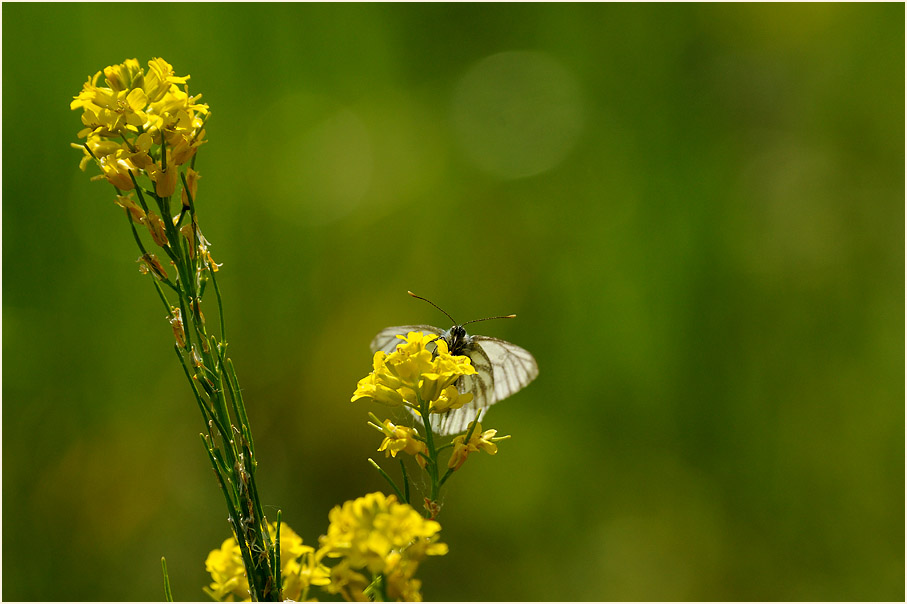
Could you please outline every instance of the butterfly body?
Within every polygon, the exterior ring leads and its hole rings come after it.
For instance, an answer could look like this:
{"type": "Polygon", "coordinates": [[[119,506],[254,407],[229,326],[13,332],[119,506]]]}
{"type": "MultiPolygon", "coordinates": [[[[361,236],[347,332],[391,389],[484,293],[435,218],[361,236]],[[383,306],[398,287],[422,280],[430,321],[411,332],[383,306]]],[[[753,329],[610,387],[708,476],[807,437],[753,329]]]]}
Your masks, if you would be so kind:
{"type": "Polygon", "coordinates": [[[472,336],[468,335],[466,331],[462,326],[454,325],[448,330],[443,332],[439,337],[447,343],[450,354],[455,355],[463,355],[465,351],[471,350],[475,347],[472,336]]]}
{"type": "Polygon", "coordinates": [[[410,332],[419,332],[436,334],[447,343],[450,354],[467,356],[476,370],[476,374],[460,377],[455,384],[460,393],[473,393],[472,402],[438,417],[432,416],[434,431],[442,435],[456,434],[465,431],[476,416],[480,420],[491,405],[513,394],[527,385],[538,375],[538,366],[533,356],[527,350],[508,342],[492,337],[468,334],[462,325],[455,325],[445,331],[431,325],[415,325],[388,327],[377,334],[371,344],[372,353],[382,350],[388,353],[392,352],[400,342],[396,335],[405,335],[410,332]]]}

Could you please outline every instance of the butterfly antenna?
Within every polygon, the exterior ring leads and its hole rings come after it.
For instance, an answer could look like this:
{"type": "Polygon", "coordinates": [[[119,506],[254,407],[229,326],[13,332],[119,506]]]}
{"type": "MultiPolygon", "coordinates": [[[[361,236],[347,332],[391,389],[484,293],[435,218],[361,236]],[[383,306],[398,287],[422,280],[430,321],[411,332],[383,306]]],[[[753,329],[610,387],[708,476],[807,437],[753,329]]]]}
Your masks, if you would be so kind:
{"type": "Polygon", "coordinates": [[[516,318],[517,314],[510,314],[512,315],[501,316],[489,317],[481,319],[472,320],[467,322],[463,324],[464,326],[471,323],[480,322],[495,319],[507,319],[516,318]]]}
{"type": "Polygon", "coordinates": [[[433,302],[423,297],[417,295],[410,291],[407,291],[408,294],[413,297],[427,302],[439,310],[444,314],[451,320],[454,325],[457,325],[457,322],[448,313],[433,302]]]}

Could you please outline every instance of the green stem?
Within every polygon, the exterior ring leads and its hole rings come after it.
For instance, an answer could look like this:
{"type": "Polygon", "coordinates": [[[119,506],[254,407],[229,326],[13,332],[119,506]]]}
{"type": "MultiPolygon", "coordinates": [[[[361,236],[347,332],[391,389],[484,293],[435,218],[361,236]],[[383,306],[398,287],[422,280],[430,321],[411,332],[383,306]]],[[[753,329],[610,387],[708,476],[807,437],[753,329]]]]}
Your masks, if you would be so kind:
{"type": "Polygon", "coordinates": [[[363,594],[369,597],[371,601],[375,601],[386,602],[387,600],[385,576],[380,573],[373,576],[372,582],[363,590],[363,594]]]}
{"type": "Polygon", "coordinates": [[[140,204],[145,212],[148,213],[148,206],[146,202],[142,193],[142,190],[138,183],[134,174],[130,169],[129,175],[132,182],[135,190],[137,194],[140,204]]]}
{"type": "Polygon", "coordinates": [[[218,305],[221,336],[221,341],[226,345],[225,327],[224,316],[221,293],[217,281],[215,274],[216,272],[212,266],[208,263],[208,271],[215,289],[216,297],[218,305]]]}
{"type": "Polygon", "coordinates": [[[425,441],[429,456],[429,461],[427,465],[428,472],[431,479],[430,501],[434,502],[438,500],[440,490],[440,486],[438,471],[438,458],[434,443],[434,438],[431,423],[429,417],[429,403],[422,400],[417,391],[417,399],[421,416],[425,430],[425,441]]]}
{"type": "Polygon", "coordinates": [[[172,307],[163,292],[158,283],[156,279],[152,279],[152,282],[159,296],[167,311],[168,315],[171,315],[172,311],[172,307]]]}
{"type": "Polygon", "coordinates": [[[410,488],[409,481],[405,464],[402,458],[398,459],[400,464],[404,487],[403,501],[408,504],[410,503],[410,488]]]}
{"type": "Polygon", "coordinates": [[[250,573],[249,582],[252,593],[253,599],[260,600],[256,583],[252,578],[250,571],[254,568],[250,551],[245,538],[245,532],[242,528],[237,511],[228,493],[229,492],[224,483],[225,477],[221,475],[213,451],[205,439],[204,435],[200,435],[207,453],[211,462],[225,499],[228,510],[228,520],[233,528],[237,543],[240,549],[245,568],[250,573]]]}
{"type": "Polygon", "coordinates": [[[454,469],[452,468],[448,468],[448,469],[443,476],[440,481],[440,485],[443,486],[450,476],[454,473],[454,469]]]}
{"type": "Polygon", "coordinates": [[[235,369],[231,359],[227,357],[225,360],[226,364],[228,381],[231,383],[232,390],[236,397],[236,404],[238,412],[240,424],[245,432],[245,436],[248,442],[252,458],[252,468],[253,474],[258,465],[255,456],[254,442],[252,436],[251,427],[247,415],[241,389],[239,385],[235,369]]]}
{"type": "Polygon", "coordinates": [[[229,435],[222,424],[205,403],[199,391],[195,381],[192,377],[178,346],[175,345],[175,351],[192,389],[206,425],[210,422],[214,425],[223,440],[229,439],[229,435]]]}
{"type": "Polygon", "coordinates": [[[407,497],[401,491],[394,481],[372,458],[368,458],[368,462],[380,473],[391,486],[398,497],[402,501],[407,501],[407,497]]]}
{"type": "Polygon", "coordinates": [[[274,583],[277,587],[278,593],[278,600],[283,600],[282,588],[281,565],[281,538],[282,516],[282,511],[278,509],[277,516],[277,520],[276,541],[274,549],[274,561],[273,565],[274,569],[274,583]]]}
{"type": "Polygon", "coordinates": [[[164,588],[165,600],[168,602],[173,602],[173,598],[167,567],[166,560],[163,556],[161,559],[162,569],[164,584],[164,588]]]}

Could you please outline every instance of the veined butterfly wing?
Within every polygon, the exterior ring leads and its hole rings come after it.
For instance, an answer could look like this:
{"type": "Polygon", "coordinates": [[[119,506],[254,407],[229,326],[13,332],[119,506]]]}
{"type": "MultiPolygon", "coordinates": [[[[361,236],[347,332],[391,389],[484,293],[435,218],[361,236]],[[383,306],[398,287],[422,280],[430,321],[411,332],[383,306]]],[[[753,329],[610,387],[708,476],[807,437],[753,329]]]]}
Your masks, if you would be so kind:
{"type": "Polygon", "coordinates": [[[466,431],[470,423],[475,420],[478,412],[478,421],[482,420],[487,409],[495,402],[493,367],[487,355],[482,348],[474,344],[468,344],[458,353],[468,356],[477,374],[462,376],[455,382],[459,393],[473,393],[472,401],[461,407],[443,414],[433,422],[433,430],[443,436],[461,433],[466,431]]]}
{"type": "Polygon", "coordinates": [[[472,336],[473,343],[481,348],[486,356],[493,370],[493,377],[494,403],[512,395],[527,385],[537,377],[539,372],[537,363],[532,354],[520,347],[509,342],[488,336],[472,336]]]}

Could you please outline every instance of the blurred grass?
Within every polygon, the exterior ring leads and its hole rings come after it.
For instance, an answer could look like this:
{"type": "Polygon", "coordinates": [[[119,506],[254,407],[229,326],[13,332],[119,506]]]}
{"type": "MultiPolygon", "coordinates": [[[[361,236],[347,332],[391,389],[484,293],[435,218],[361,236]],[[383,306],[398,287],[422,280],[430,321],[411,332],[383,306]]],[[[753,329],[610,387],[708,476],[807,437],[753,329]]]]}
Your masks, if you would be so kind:
{"type": "Polygon", "coordinates": [[[385,485],[364,461],[379,443],[365,424],[367,408],[346,402],[369,366],[368,341],[384,325],[447,322],[433,308],[405,296],[407,288],[432,298],[460,320],[515,311],[517,321],[483,324],[480,331],[519,343],[537,355],[542,375],[528,390],[494,408],[486,423],[514,436],[495,458],[476,459],[449,483],[442,521],[451,553],[422,567],[426,598],[438,600],[902,600],[904,596],[904,5],[5,5],[3,9],[3,598],[13,600],[160,600],[159,558],[166,555],[176,598],[200,599],[205,555],[228,535],[222,502],[195,436],[200,429],[152,289],[137,274],[134,248],[106,185],[87,182],[70,147],[80,122],[66,107],[89,73],[129,58],[165,57],[213,107],[209,139],[199,158],[201,224],[220,263],[231,344],[258,443],[263,497],[310,544],[325,530],[329,507],[385,485]],[[482,60],[506,52],[505,79],[487,75],[482,60]],[[509,169],[543,169],[515,179],[509,169]]]}

